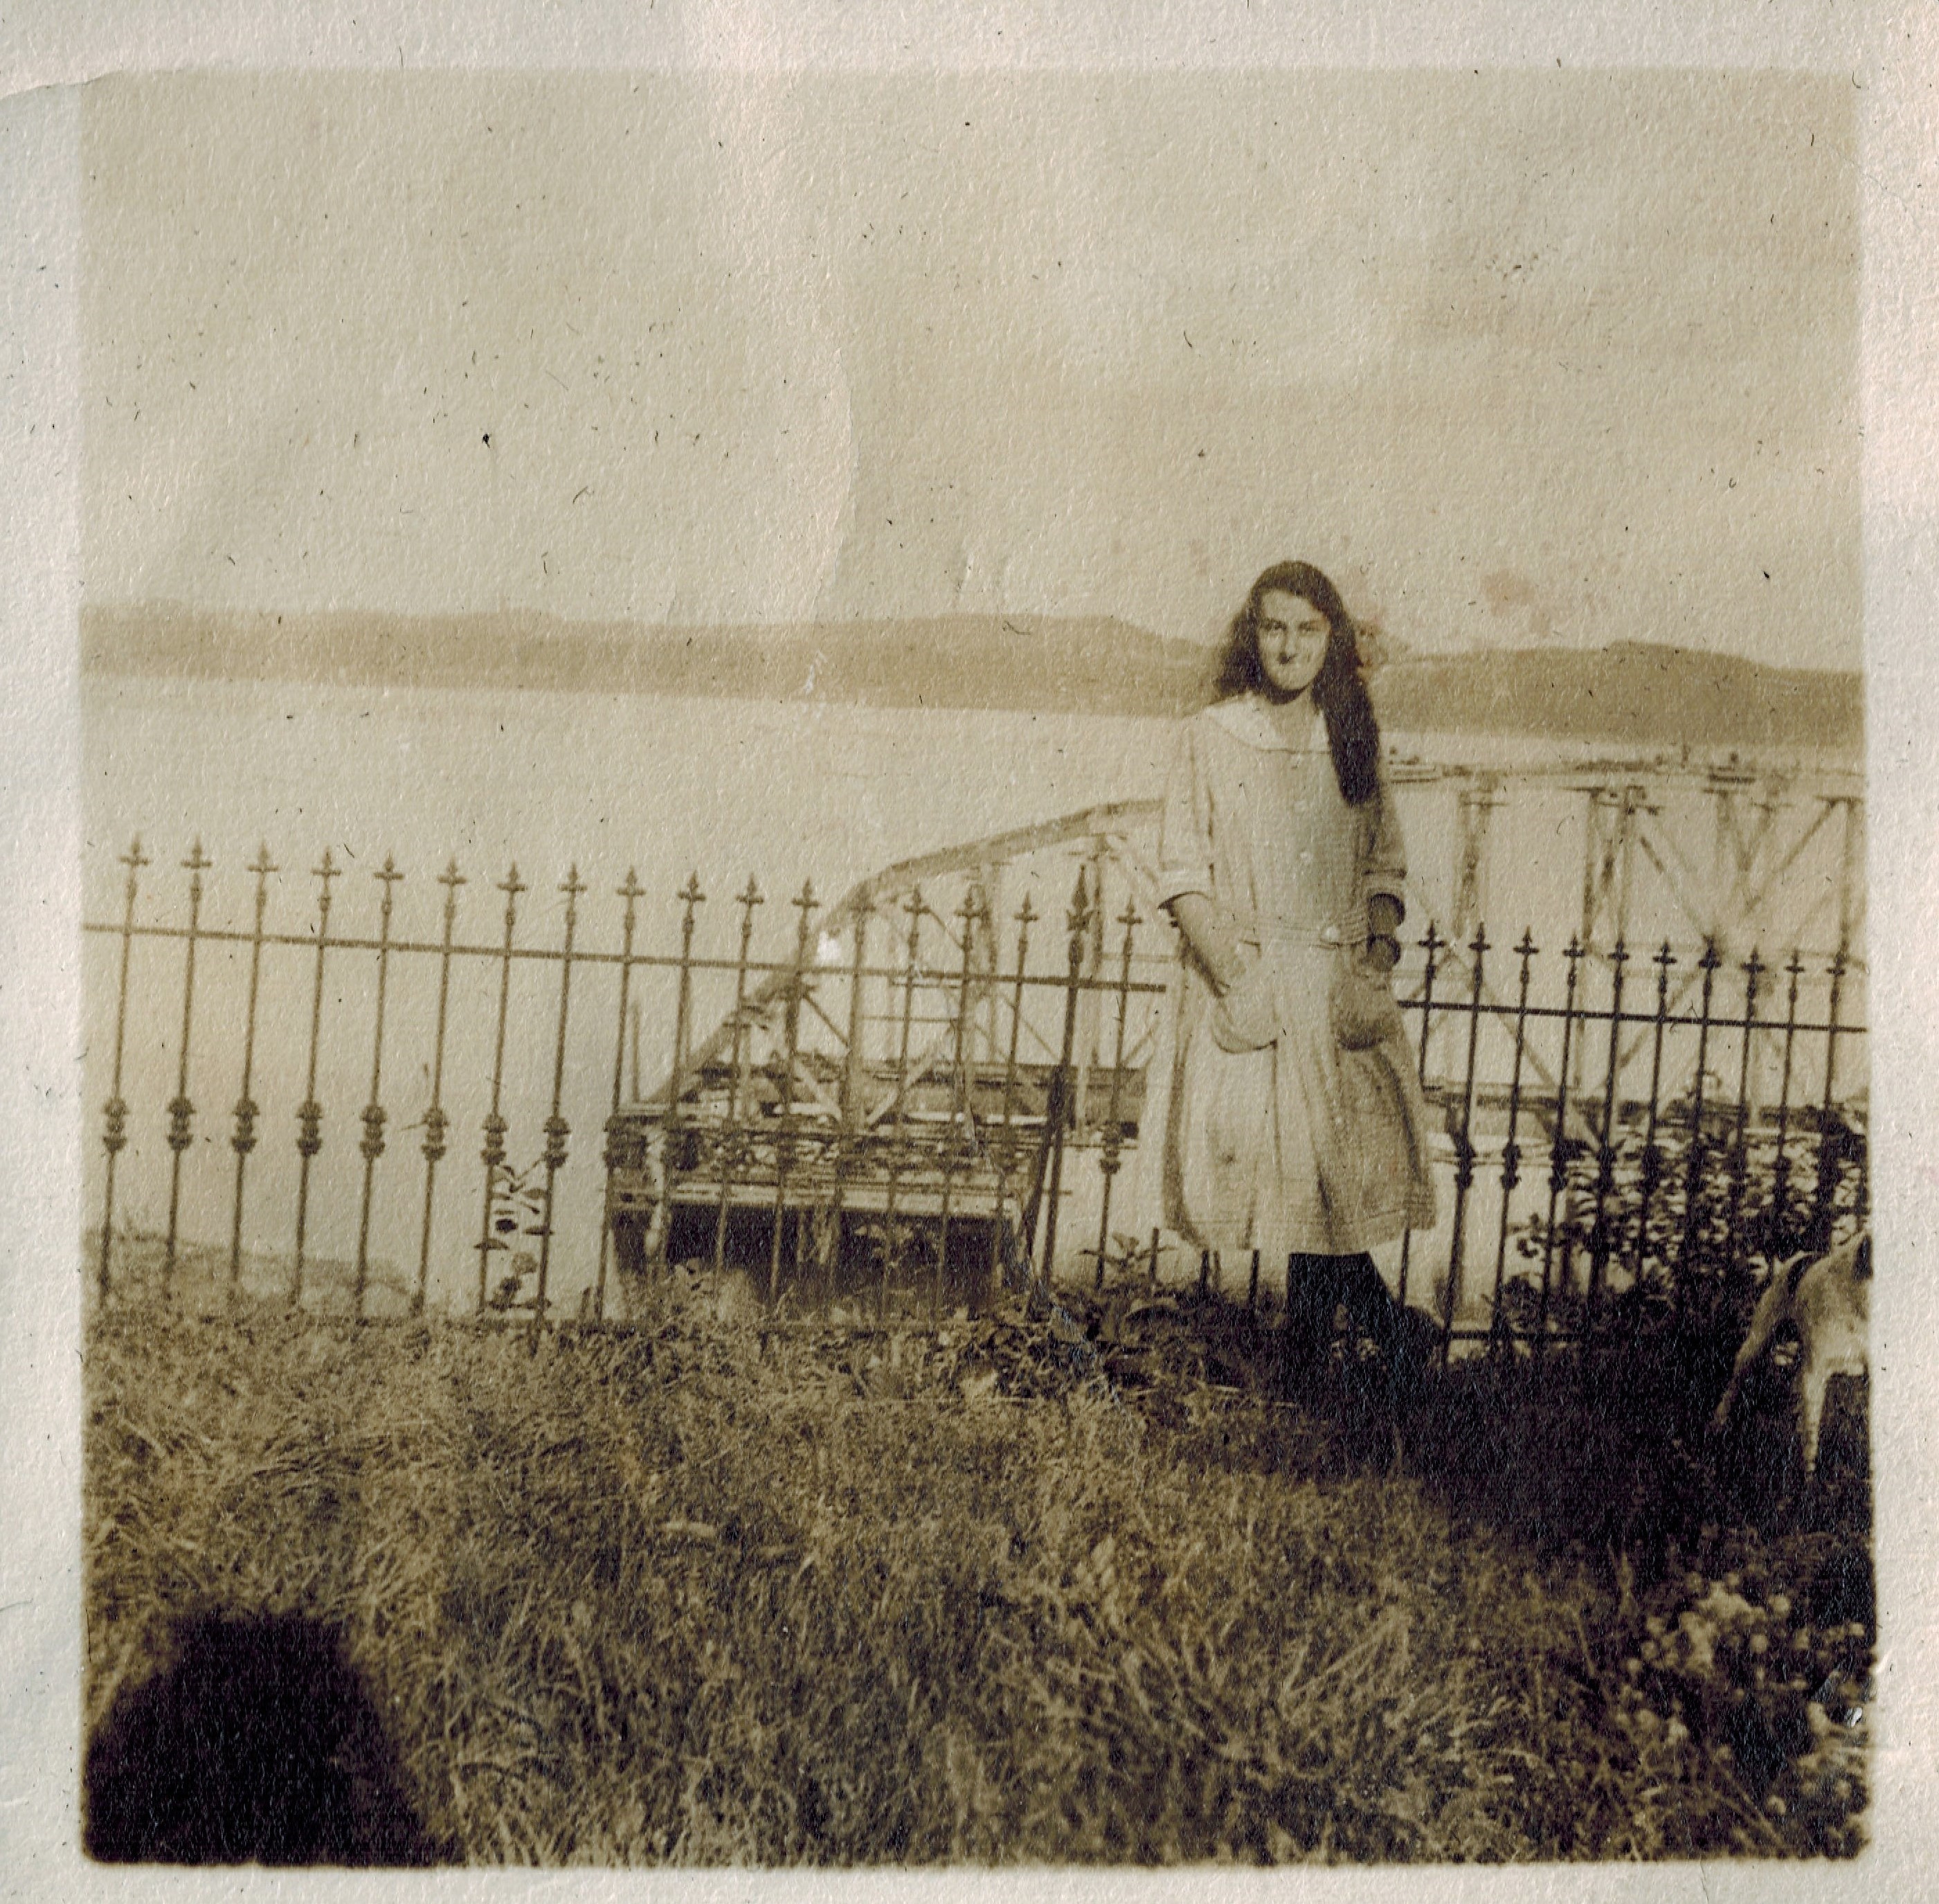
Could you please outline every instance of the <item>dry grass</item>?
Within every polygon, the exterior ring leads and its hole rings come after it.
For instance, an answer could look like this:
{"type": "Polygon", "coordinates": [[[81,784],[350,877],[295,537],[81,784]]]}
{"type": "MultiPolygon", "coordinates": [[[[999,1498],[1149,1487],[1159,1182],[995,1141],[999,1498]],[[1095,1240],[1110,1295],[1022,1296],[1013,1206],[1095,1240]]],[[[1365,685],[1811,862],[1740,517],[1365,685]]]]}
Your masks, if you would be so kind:
{"type": "Polygon", "coordinates": [[[1844,1750],[1837,1802],[1776,1811],[1712,1739],[1639,1718],[1653,1680],[1627,1666],[1665,1607],[1564,1553],[1549,1558],[1468,1528],[1418,1481],[1340,1461],[1327,1428],[1193,1370],[1133,1392],[1085,1378],[1083,1356],[1006,1359],[1035,1327],[1021,1317],[886,1338],[778,1334],[689,1311],[634,1333],[519,1339],[446,1326],[349,1327],[260,1312],[224,1322],[126,1310],[96,1321],[87,1348],[88,1720],[96,1723],[178,1615],[216,1608],[305,1613],[336,1625],[393,1732],[406,1784],[432,1835],[476,1863],[800,1863],[1547,1859],[1855,1850],[1862,1756],[1844,1750]]]}

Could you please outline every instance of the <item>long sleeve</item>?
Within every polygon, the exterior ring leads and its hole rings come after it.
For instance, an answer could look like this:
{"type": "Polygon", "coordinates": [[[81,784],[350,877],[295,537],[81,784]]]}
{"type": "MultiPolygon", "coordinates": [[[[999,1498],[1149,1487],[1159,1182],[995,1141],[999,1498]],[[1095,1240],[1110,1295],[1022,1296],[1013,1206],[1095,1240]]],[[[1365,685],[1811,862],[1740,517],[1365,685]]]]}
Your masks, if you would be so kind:
{"type": "Polygon", "coordinates": [[[1161,903],[1167,905],[1186,893],[1213,894],[1213,817],[1210,791],[1199,757],[1195,722],[1182,723],[1176,741],[1161,817],[1157,893],[1161,903]]]}
{"type": "Polygon", "coordinates": [[[1363,809],[1361,882],[1362,903],[1380,894],[1390,897],[1405,915],[1406,851],[1397,812],[1383,776],[1377,781],[1375,792],[1363,809]]]}

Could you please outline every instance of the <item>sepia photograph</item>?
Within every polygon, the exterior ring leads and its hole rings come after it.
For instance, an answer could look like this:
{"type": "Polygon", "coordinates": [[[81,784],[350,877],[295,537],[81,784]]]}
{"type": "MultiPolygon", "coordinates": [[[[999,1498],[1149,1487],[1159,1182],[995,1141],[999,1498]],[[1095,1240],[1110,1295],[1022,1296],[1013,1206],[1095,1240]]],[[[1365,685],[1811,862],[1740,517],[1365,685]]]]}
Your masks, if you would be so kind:
{"type": "Polygon", "coordinates": [[[79,1473],[78,1834],[96,1865],[942,1869],[1864,1861],[1875,1848],[1880,1613],[1873,1509],[1871,1083],[1861,92],[1842,71],[1523,67],[123,73],[78,99],[79,1473]]]}

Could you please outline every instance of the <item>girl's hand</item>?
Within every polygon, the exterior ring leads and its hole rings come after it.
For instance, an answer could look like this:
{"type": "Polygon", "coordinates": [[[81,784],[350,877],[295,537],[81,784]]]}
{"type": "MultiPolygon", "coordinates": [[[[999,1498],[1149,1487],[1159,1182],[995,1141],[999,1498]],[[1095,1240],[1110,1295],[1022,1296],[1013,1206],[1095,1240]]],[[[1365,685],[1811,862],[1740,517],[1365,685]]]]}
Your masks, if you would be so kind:
{"type": "Polygon", "coordinates": [[[1391,971],[1398,962],[1401,950],[1397,934],[1402,915],[1401,907],[1390,895],[1377,893],[1369,900],[1368,906],[1368,931],[1365,948],[1366,962],[1376,971],[1384,974],[1391,971]]]}

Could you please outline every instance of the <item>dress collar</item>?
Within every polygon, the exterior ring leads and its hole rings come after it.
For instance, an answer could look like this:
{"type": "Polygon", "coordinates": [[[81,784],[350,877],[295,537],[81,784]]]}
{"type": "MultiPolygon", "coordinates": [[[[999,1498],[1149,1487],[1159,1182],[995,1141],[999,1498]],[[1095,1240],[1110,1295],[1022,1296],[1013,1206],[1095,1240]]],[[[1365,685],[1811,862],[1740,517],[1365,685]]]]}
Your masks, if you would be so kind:
{"type": "Polygon", "coordinates": [[[1237,740],[1259,750],[1308,753],[1326,751],[1326,743],[1323,727],[1309,699],[1307,703],[1307,721],[1304,741],[1290,741],[1281,730],[1265,702],[1255,693],[1213,703],[1207,711],[1209,715],[1237,740]]]}

